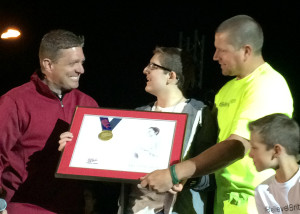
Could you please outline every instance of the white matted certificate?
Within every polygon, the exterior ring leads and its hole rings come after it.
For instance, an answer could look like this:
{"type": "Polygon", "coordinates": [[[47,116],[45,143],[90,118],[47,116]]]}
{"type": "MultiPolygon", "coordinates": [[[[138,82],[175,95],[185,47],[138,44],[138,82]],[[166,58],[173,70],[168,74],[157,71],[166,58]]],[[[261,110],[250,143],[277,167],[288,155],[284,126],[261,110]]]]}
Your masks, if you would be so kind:
{"type": "Polygon", "coordinates": [[[181,113],[172,113],[111,109],[82,107],[78,106],[75,111],[72,123],[70,129],[74,136],[72,141],[68,142],[62,154],[56,175],[56,177],[96,180],[114,180],[118,181],[123,180],[130,182],[136,180],[140,177],[157,169],[162,169],[166,168],[170,165],[180,161],[182,146],[184,137],[187,114],[181,113]]]}

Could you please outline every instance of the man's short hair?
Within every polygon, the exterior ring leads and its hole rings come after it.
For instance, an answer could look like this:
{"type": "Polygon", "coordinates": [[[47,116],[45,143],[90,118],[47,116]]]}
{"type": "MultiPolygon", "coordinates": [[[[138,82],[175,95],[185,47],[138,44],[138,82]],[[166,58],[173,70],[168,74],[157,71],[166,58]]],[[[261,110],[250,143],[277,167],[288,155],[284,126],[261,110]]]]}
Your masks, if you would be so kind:
{"type": "Polygon", "coordinates": [[[48,33],[44,35],[41,41],[39,51],[39,56],[40,60],[47,58],[52,59],[50,60],[55,61],[58,59],[60,52],[61,49],[67,49],[75,47],[83,47],[84,45],[84,37],[82,36],[78,36],[71,32],[66,30],[60,29],[56,29],[58,30],[53,30],[48,33]]]}
{"type": "Polygon", "coordinates": [[[216,33],[221,32],[226,32],[228,33],[229,43],[235,47],[235,49],[239,50],[241,48],[246,45],[250,45],[252,47],[255,54],[261,54],[264,38],[263,31],[259,23],[251,17],[246,15],[237,15],[226,20],[219,25],[216,31],[216,33]]]}

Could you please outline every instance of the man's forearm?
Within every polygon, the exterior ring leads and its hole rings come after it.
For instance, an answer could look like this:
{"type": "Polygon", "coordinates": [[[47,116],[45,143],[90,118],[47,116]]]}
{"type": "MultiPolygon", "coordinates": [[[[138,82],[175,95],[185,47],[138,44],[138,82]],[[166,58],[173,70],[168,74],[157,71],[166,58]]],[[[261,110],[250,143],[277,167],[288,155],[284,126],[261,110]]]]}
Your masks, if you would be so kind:
{"type": "Polygon", "coordinates": [[[244,157],[245,152],[245,148],[242,142],[235,140],[226,140],[211,147],[195,157],[186,161],[180,163],[176,165],[175,169],[179,180],[184,180],[193,177],[198,177],[204,175],[211,174],[217,170],[227,166],[240,159],[244,157]]]}

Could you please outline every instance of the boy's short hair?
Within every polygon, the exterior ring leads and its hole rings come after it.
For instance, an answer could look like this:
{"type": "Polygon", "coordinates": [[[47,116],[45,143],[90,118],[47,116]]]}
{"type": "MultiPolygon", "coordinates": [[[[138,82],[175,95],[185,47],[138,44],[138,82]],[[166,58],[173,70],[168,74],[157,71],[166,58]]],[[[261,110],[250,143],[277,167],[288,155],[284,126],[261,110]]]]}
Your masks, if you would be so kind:
{"type": "MultiPolygon", "coordinates": [[[[186,50],[174,47],[164,47],[158,46],[153,50],[153,54],[159,54],[160,56],[160,63],[165,67],[170,69],[176,73],[177,79],[178,80],[177,85],[179,89],[184,93],[190,88],[188,87],[193,87],[195,84],[195,79],[196,67],[195,62],[190,52],[186,50]]],[[[169,71],[165,71],[166,74],[169,71]]]]}
{"type": "Polygon", "coordinates": [[[300,135],[299,126],[296,121],[290,118],[286,115],[281,113],[275,113],[263,117],[249,123],[248,127],[250,131],[259,134],[263,142],[262,143],[266,144],[268,150],[274,147],[275,144],[279,144],[283,146],[286,150],[287,154],[296,156],[296,158],[299,154],[300,135]]]}

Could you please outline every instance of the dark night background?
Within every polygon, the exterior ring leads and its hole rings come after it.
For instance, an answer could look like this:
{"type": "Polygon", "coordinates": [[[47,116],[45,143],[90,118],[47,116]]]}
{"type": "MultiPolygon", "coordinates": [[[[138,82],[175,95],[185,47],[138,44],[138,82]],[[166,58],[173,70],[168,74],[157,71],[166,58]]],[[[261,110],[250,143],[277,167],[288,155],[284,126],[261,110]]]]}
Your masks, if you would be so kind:
{"type": "MultiPolygon", "coordinates": [[[[95,98],[100,106],[109,108],[132,109],[154,100],[153,96],[144,92],[145,78],[141,71],[148,62],[156,45],[167,46],[187,46],[189,40],[191,50],[199,52],[199,47],[203,48],[202,72],[201,79],[202,85],[198,80],[199,87],[194,89],[193,96],[208,103],[213,101],[213,97],[217,90],[230,78],[222,76],[218,63],[212,60],[214,52],[214,30],[223,20],[238,14],[247,14],[256,19],[262,26],[265,36],[263,52],[264,59],[268,62],[286,78],[294,98],[294,115],[297,121],[300,122],[299,103],[299,52],[300,48],[299,35],[300,20],[299,9],[299,3],[289,3],[292,1],[243,1],[235,2],[227,0],[221,1],[216,0],[184,1],[139,1],[135,3],[128,1],[77,1],[10,0],[6,1],[0,0],[0,33],[8,26],[17,26],[23,33],[19,40],[11,41],[0,40],[0,65],[1,79],[0,96],[9,90],[28,81],[34,70],[39,67],[38,56],[38,49],[41,38],[44,34],[53,29],[61,28],[72,31],[77,34],[85,36],[85,43],[84,52],[86,57],[85,68],[85,73],[81,78],[79,89],[95,98]],[[193,45],[196,39],[198,45],[193,45]],[[198,33],[196,38],[194,32],[198,33]],[[179,39],[181,34],[183,39],[179,39]]],[[[119,188],[103,185],[99,191],[105,193],[105,197],[101,200],[102,204],[111,207],[111,201],[117,201],[119,188]]]]}
{"type": "Polygon", "coordinates": [[[162,1],[141,1],[137,3],[112,1],[108,3],[104,1],[18,1],[13,0],[6,2],[0,1],[0,32],[9,25],[19,27],[23,33],[22,37],[18,40],[12,41],[0,41],[0,63],[2,82],[0,89],[0,96],[12,88],[28,81],[32,73],[38,66],[38,46],[43,35],[52,29],[63,28],[85,36],[85,45],[84,50],[86,58],[85,67],[85,73],[81,78],[80,89],[95,98],[101,107],[129,109],[146,104],[155,98],[144,91],[145,83],[145,78],[142,71],[152,55],[152,51],[156,45],[169,46],[178,46],[180,34],[184,36],[181,44],[186,45],[190,40],[190,47],[194,50],[200,47],[204,47],[202,78],[202,86],[194,90],[193,96],[206,102],[211,101],[214,94],[229,78],[222,76],[218,63],[212,60],[214,49],[213,42],[215,29],[222,21],[234,15],[245,14],[252,16],[262,25],[265,35],[265,42],[263,52],[264,58],[268,62],[284,76],[290,86],[295,102],[295,117],[299,122],[299,82],[299,69],[298,65],[300,44],[298,36],[300,21],[298,5],[282,1],[262,1],[258,4],[250,1],[242,1],[238,3],[227,1],[199,1],[195,4],[187,1],[181,3],[162,1]],[[198,45],[194,46],[194,39],[198,40],[198,45]],[[198,36],[194,37],[197,31],[198,36]]]}

